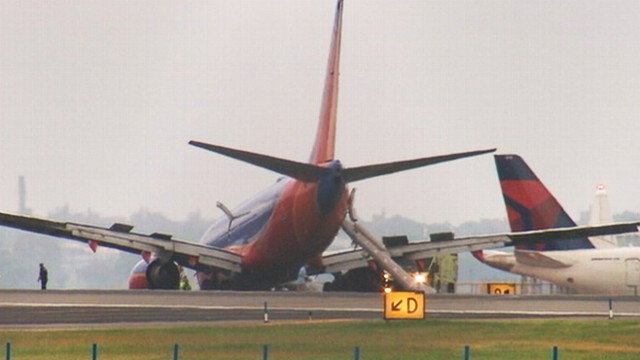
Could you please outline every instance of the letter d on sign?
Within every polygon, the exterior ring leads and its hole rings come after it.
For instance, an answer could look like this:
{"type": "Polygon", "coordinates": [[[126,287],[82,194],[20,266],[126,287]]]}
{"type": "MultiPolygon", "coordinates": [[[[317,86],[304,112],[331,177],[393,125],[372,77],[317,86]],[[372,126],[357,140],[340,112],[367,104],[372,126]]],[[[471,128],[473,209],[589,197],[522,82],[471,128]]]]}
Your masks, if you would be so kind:
{"type": "Polygon", "coordinates": [[[411,297],[407,299],[407,312],[408,314],[412,314],[416,312],[418,308],[418,302],[415,298],[411,297]]]}
{"type": "Polygon", "coordinates": [[[421,292],[391,292],[384,295],[384,319],[424,319],[425,315],[425,295],[421,292]]]}

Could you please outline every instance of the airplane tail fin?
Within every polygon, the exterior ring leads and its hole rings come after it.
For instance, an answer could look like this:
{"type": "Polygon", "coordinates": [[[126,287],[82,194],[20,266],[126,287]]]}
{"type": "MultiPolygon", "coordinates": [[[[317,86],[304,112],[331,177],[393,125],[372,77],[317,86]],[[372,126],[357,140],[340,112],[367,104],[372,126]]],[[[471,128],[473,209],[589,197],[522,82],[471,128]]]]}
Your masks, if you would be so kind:
{"type": "MultiPolygon", "coordinates": [[[[338,0],[336,10],[327,68],[323,95],[315,141],[308,164],[220,146],[191,140],[189,144],[239,160],[253,164],[302,181],[317,181],[327,173],[326,164],[335,160],[335,143],[338,90],[343,4],[343,0],[338,0]]],[[[343,169],[340,167],[345,182],[352,182],[444,162],[482,154],[495,151],[495,149],[489,149],[415,159],[343,169]]]]}
{"type": "MultiPolygon", "coordinates": [[[[510,225],[512,231],[522,231],[539,230],[552,228],[575,227],[575,223],[565,211],[560,204],[533,172],[520,156],[514,155],[494,155],[501,188],[507,212],[510,225]]],[[[584,236],[570,239],[558,240],[524,246],[518,246],[519,249],[538,250],[567,250],[593,248],[593,244],[584,236]]]]}
{"type": "Polygon", "coordinates": [[[309,161],[312,164],[321,164],[335,159],[335,142],[339,76],[342,22],[343,0],[338,0],[336,10],[326,74],[323,94],[315,141],[309,161]]]}

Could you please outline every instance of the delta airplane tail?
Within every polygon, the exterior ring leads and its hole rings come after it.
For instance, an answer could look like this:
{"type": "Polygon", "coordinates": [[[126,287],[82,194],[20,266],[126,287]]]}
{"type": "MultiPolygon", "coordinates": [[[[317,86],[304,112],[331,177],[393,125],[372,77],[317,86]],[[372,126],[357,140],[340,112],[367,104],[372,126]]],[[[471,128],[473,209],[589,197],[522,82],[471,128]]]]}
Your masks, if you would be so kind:
{"type": "MultiPolygon", "coordinates": [[[[565,211],[561,205],[538,178],[521,157],[514,155],[494,155],[495,161],[511,230],[515,232],[556,228],[575,227],[576,224],[565,211]]],[[[546,251],[584,249],[595,248],[586,236],[576,238],[544,242],[518,247],[520,249],[546,251]]]]}
{"type": "MultiPolygon", "coordinates": [[[[516,155],[495,155],[496,166],[511,228],[515,232],[527,236],[532,236],[533,246],[517,246],[514,252],[480,251],[472,252],[476,258],[487,265],[505,271],[546,281],[559,286],[569,292],[595,294],[632,294],[637,295],[640,288],[640,270],[638,252],[632,248],[604,247],[593,236],[609,235],[614,233],[597,234],[588,232],[599,226],[608,226],[613,224],[591,225],[576,227],[573,221],[555,198],[520,157],[516,155]],[[553,235],[553,231],[570,231],[569,238],[560,239],[553,235]],[[580,228],[588,231],[586,233],[576,232],[580,228]]],[[[608,213],[608,203],[603,212],[608,213]]]]}

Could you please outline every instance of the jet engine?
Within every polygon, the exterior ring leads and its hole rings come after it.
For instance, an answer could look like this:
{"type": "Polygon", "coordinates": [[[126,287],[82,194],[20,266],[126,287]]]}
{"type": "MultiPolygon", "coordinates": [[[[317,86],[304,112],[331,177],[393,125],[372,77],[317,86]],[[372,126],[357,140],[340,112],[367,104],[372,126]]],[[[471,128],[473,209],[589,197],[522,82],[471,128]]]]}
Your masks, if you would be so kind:
{"type": "Polygon", "coordinates": [[[172,261],[164,261],[160,259],[155,259],[147,266],[146,273],[146,277],[150,289],[178,289],[180,282],[180,273],[176,264],[172,261]]]}
{"type": "Polygon", "coordinates": [[[178,267],[174,262],[159,259],[155,259],[149,264],[144,260],[140,260],[133,268],[130,274],[129,281],[129,289],[178,289],[180,284],[180,275],[178,267]]]}

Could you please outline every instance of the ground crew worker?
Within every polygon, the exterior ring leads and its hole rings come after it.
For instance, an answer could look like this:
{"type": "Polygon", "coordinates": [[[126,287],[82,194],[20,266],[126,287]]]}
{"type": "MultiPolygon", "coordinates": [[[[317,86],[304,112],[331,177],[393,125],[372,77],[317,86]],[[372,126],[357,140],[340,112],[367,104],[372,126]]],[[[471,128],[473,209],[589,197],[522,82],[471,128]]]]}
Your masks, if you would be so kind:
{"type": "Polygon", "coordinates": [[[38,265],[40,266],[39,273],[38,281],[41,283],[41,289],[46,291],[47,287],[48,277],[48,272],[46,268],[42,262],[38,265]]]}
{"type": "Polygon", "coordinates": [[[180,280],[179,288],[182,290],[191,290],[191,286],[189,282],[188,278],[182,266],[179,266],[180,280]]]}

